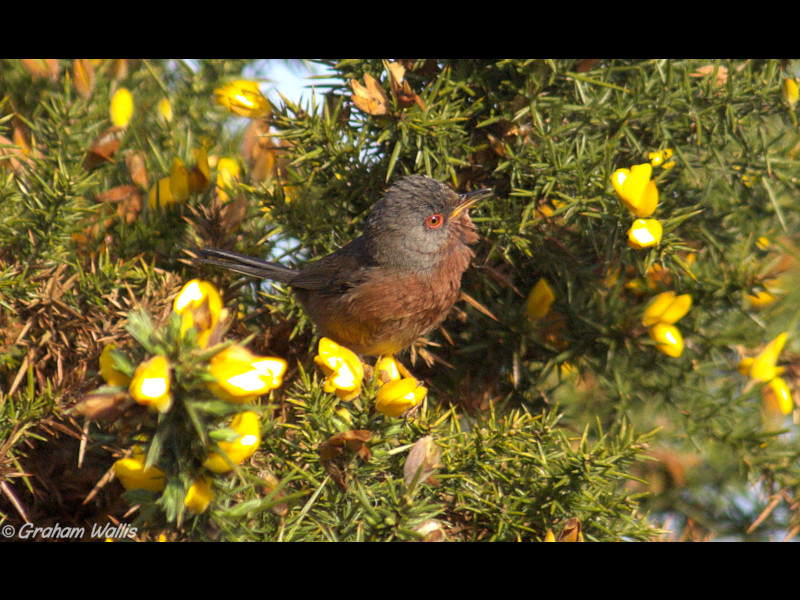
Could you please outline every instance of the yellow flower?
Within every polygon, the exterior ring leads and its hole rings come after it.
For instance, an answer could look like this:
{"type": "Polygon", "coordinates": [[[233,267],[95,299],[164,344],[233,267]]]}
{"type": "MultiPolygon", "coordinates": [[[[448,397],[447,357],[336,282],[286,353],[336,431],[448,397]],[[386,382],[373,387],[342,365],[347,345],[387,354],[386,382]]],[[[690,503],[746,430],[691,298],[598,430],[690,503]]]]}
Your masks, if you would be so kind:
{"type": "Polygon", "coordinates": [[[684,346],[682,336],[679,330],[673,325],[662,323],[658,323],[648,329],[648,334],[651,339],[656,342],[656,349],[666,355],[673,357],[678,357],[682,354],[684,346]]]}
{"type": "Polygon", "coordinates": [[[240,168],[238,163],[232,159],[223,157],[219,159],[217,166],[217,175],[216,184],[218,196],[222,202],[226,202],[230,199],[228,191],[234,188],[236,180],[240,178],[240,168]]]}
{"type": "Polygon", "coordinates": [[[668,291],[660,294],[653,298],[646,308],[642,318],[642,322],[645,327],[650,327],[658,323],[673,324],[686,315],[692,304],[692,297],[688,294],[677,295],[672,291],[668,291]]]}
{"type": "Polygon", "coordinates": [[[125,128],[129,123],[134,111],[134,103],[132,95],[127,88],[121,87],[116,91],[112,97],[110,105],[110,116],[113,124],[118,127],[125,128]]]}
{"type": "Polygon", "coordinates": [[[161,98],[157,105],[157,113],[159,117],[169,124],[173,119],[173,113],[172,109],[171,104],[168,99],[165,97],[161,98]]]}
{"type": "Polygon", "coordinates": [[[253,119],[266,115],[270,110],[269,103],[260,91],[257,81],[238,80],[214,90],[214,99],[216,103],[226,108],[231,112],[253,119]]]}
{"type": "Polygon", "coordinates": [[[780,413],[784,415],[790,414],[794,407],[793,399],[788,384],[780,377],[773,377],[761,390],[762,400],[767,411],[774,413],[780,413]]]}
{"type": "Polygon", "coordinates": [[[183,504],[194,514],[202,514],[207,508],[214,497],[214,493],[208,480],[202,477],[195,480],[188,490],[183,504]]]}
{"type": "Polygon", "coordinates": [[[314,359],[315,363],[322,369],[326,376],[323,388],[326,393],[335,393],[341,400],[350,401],[360,394],[362,381],[364,376],[362,362],[351,350],[337,344],[328,338],[322,337],[319,343],[319,353],[314,359]]]}
{"type": "Polygon", "coordinates": [[[771,341],[753,360],[748,371],[749,376],[758,381],[767,382],[782,373],[783,369],[776,366],[777,359],[786,341],[788,335],[786,331],[771,341]]]}
{"type": "Polygon", "coordinates": [[[179,158],[175,157],[171,168],[169,179],[170,191],[173,202],[184,202],[188,199],[190,190],[189,185],[189,175],[188,170],[183,162],[179,158]]]}
{"type": "Polygon", "coordinates": [[[411,376],[410,372],[400,363],[391,356],[380,357],[376,363],[374,371],[378,379],[378,385],[380,386],[390,381],[394,381],[411,376]]]}
{"type": "Polygon", "coordinates": [[[188,174],[188,187],[190,192],[196,193],[205,191],[208,187],[211,180],[210,169],[206,147],[202,146],[198,149],[194,149],[192,153],[195,159],[195,164],[188,174]]]}
{"type": "Polygon", "coordinates": [[[743,375],[749,376],[752,366],[754,362],[754,358],[750,357],[745,358],[741,359],[737,366],[738,371],[743,375]]]}
{"type": "Polygon", "coordinates": [[[769,306],[775,303],[778,299],[776,296],[767,290],[759,291],[753,294],[748,294],[747,299],[750,306],[755,309],[761,309],[769,306]]]}
{"type": "Polygon", "coordinates": [[[287,367],[287,362],[279,358],[257,356],[242,346],[234,344],[224,349],[210,359],[210,373],[216,378],[216,382],[209,384],[210,389],[219,397],[230,402],[239,404],[250,402],[276,388],[282,384],[282,379],[287,367]]]}
{"type": "Polygon", "coordinates": [[[175,202],[171,192],[170,179],[169,177],[165,177],[158,180],[151,188],[148,195],[148,203],[151,208],[154,208],[167,206],[175,202]]]}
{"type": "Polygon", "coordinates": [[[228,460],[217,452],[212,452],[203,466],[216,473],[222,473],[232,470],[232,464],[237,466],[255,453],[261,443],[259,418],[256,413],[248,411],[239,414],[231,421],[230,428],[240,434],[234,441],[219,441],[218,445],[221,451],[226,455],[228,460]]]}
{"type": "Polygon", "coordinates": [[[172,397],[170,391],[170,363],[166,357],[158,355],[146,361],[138,366],[129,387],[129,391],[132,396],[139,404],[157,409],[161,413],[168,411],[172,402],[172,397]]]}
{"type": "Polygon", "coordinates": [[[781,91],[783,99],[793,110],[797,104],[800,95],[798,91],[798,86],[795,79],[786,77],[783,82],[781,91]]]}
{"type": "Polygon", "coordinates": [[[661,166],[666,169],[670,168],[675,164],[668,162],[674,152],[668,148],[666,149],[649,153],[648,156],[650,163],[653,167],[661,166]]]}
{"type": "Polygon", "coordinates": [[[146,470],[144,466],[145,458],[145,454],[141,447],[135,445],[132,449],[132,456],[118,460],[113,464],[112,468],[115,474],[123,486],[126,490],[143,489],[156,493],[163,490],[165,483],[165,475],[163,471],[154,466],[150,466],[146,470]]]}
{"type": "Polygon", "coordinates": [[[174,311],[182,316],[181,329],[181,334],[196,326],[198,333],[197,344],[204,349],[207,345],[210,335],[214,332],[223,309],[222,301],[218,291],[210,282],[194,279],[185,284],[175,299],[173,305],[174,311]]]}
{"type": "Polygon", "coordinates": [[[527,299],[527,310],[528,314],[531,318],[538,319],[542,318],[548,313],[551,306],[555,299],[555,295],[549,283],[545,278],[540,278],[532,289],[527,299]]]}
{"type": "Polygon", "coordinates": [[[769,306],[777,302],[778,296],[784,292],[784,281],[780,277],[776,278],[763,279],[762,284],[765,289],[746,296],[750,307],[758,310],[769,306]]]}
{"type": "Polygon", "coordinates": [[[405,377],[405,378],[389,382],[383,385],[378,391],[375,402],[375,406],[378,411],[387,416],[394,417],[400,416],[410,409],[418,405],[425,397],[427,393],[427,389],[418,381],[412,377],[405,377]]]}
{"type": "Polygon", "coordinates": [[[636,219],[628,232],[628,244],[631,248],[638,249],[643,249],[658,245],[661,240],[663,229],[659,221],[655,219],[636,219]]]}
{"type": "Polygon", "coordinates": [[[556,541],[555,537],[552,531],[548,529],[545,536],[544,542],[548,542],[555,543],[556,541]]]}
{"type": "Polygon", "coordinates": [[[101,375],[108,385],[113,386],[128,386],[131,381],[131,377],[119,371],[115,368],[112,353],[115,349],[114,344],[108,344],[103,349],[99,358],[100,372],[101,375]]]}
{"type": "Polygon", "coordinates": [[[651,180],[652,166],[648,163],[635,165],[628,169],[622,168],[614,172],[611,178],[613,187],[626,208],[639,218],[649,217],[656,209],[658,201],[658,192],[655,182],[651,180]]]}

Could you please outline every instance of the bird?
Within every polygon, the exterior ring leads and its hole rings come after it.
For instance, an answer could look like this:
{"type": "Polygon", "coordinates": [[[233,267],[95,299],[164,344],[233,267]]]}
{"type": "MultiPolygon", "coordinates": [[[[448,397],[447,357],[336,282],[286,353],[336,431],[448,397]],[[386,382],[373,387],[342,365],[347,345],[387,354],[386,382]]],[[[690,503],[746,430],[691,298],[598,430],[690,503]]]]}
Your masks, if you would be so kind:
{"type": "Polygon", "coordinates": [[[490,188],[460,194],[437,180],[423,175],[408,175],[395,182],[373,206],[366,220],[362,234],[337,250],[318,259],[307,262],[299,269],[227,251],[208,247],[198,251],[199,261],[243,274],[271,280],[287,285],[302,305],[320,334],[360,355],[369,356],[392,356],[407,348],[421,336],[436,328],[446,317],[459,296],[462,277],[474,256],[473,245],[480,239],[467,212],[473,204],[493,194],[490,188]]]}

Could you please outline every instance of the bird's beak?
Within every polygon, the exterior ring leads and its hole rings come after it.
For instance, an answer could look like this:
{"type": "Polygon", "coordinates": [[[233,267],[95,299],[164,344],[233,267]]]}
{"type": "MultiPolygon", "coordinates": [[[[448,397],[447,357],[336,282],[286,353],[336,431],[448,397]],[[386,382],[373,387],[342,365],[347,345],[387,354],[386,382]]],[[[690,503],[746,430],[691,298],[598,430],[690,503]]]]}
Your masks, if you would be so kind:
{"type": "Polygon", "coordinates": [[[479,201],[489,196],[494,192],[489,188],[482,189],[470,192],[460,195],[460,199],[459,203],[450,215],[450,220],[457,218],[462,213],[479,201]]]}

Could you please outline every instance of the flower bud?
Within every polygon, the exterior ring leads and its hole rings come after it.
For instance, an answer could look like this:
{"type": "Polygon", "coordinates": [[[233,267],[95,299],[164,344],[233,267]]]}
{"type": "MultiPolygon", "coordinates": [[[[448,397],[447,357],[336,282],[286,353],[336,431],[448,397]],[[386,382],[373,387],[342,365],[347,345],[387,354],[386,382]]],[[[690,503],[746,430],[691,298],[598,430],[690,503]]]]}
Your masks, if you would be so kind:
{"type": "Polygon", "coordinates": [[[232,465],[238,466],[255,453],[261,442],[259,416],[254,412],[249,411],[238,414],[231,422],[230,428],[240,434],[234,441],[218,441],[219,449],[226,455],[227,459],[215,451],[210,454],[204,465],[208,469],[216,473],[222,473],[232,470],[232,465]]]}
{"type": "Polygon", "coordinates": [[[123,486],[126,490],[143,489],[156,493],[162,491],[165,485],[165,475],[163,471],[154,466],[144,468],[145,456],[144,452],[140,446],[134,446],[132,449],[132,456],[118,460],[113,464],[112,468],[115,474],[123,486]]]}
{"type": "Polygon", "coordinates": [[[197,515],[202,514],[208,507],[214,497],[214,493],[208,480],[202,477],[198,477],[190,487],[184,500],[184,504],[188,510],[197,515]]]}
{"type": "Polygon", "coordinates": [[[269,103],[260,91],[257,81],[238,80],[214,90],[214,99],[216,103],[226,108],[231,112],[253,119],[266,115],[270,110],[269,103]]]}
{"type": "Polygon", "coordinates": [[[375,402],[375,406],[378,411],[387,416],[394,417],[400,416],[410,409],[416,406],[423,400],[427,393],[427,389],[423,386],[414,377],[407,377],[402,379],[386,383],[379,390],[375,402]]]}
{"type": "Polygon", "coordinates": [[[797,104],[800,95],[798,91],[798,86],[796,82],[793,78],[785,78],[783,81],[781,90],[782,98],[793,110],[797,104]]]}
{"type": "Polygon", "coordinates": [[[113,386],[128,386],[131,382],[131,377],[117,370],[114,365],[113,353],[116,348],[113,344],[108,344],[103,349],[99,358],[100,372],[101,375],[108,385],[113,386]]]}
{"type": "Polygon", "coordinates": [[[682,354],[684,345],[682,336],[679,330],[673,325],[662,323],[658,323],[648,329],[648,334],[651,339],[656,342],[656,349],[665,354],[672,357],[678,357],[682,354]]]}
{"type": "Polygon", "coordinates": [[[644,249],[658,245],[661,241],[663,230],[661,223],[655,219],[636,219],[628,232],[628,244],[631,248],[638,249],[644,249]]]}
{"type": "Polygon", "coordinates": [[[110,116],[113,124],[118,127],[126,128],[130,121],[134,110],[134,101],[131,93],[127,88],[121,87],[116,91],[112,97],[110,105],[110,116]]]}
{"type": "Polygon", "coordinates": [[[642,322],[645,327],[650,327],[658,323],[674,324],[686,314],[690,308],[692,303],[692,297],[688,294],[677,295],[672,291],[668,291],[660,294],[653,298],[646,308],[642,318],[642,322]]]}
{"type": "Polygon", "coordinates": [[[544,278],[540,278],[532,289],[527,299],[527,311],[529,316],[534,319],[540,319],[547,315],[552,304],[555,300],[555,295],[548,281],[544,278]]]}

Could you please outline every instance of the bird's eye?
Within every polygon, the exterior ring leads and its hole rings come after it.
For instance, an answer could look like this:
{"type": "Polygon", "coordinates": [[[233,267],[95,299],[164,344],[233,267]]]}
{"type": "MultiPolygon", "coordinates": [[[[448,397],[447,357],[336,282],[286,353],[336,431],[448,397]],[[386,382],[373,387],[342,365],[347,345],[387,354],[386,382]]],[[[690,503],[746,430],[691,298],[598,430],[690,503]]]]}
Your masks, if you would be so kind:
{"type": "Polygon", "coordinates": [[[438,213],[428,216],[425,221],[425,225],[430,229],[436,229],[440,227],[444,223],[444,219],[442,215],[438,213]]]}

